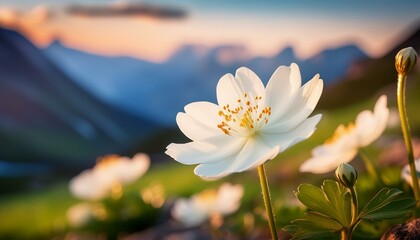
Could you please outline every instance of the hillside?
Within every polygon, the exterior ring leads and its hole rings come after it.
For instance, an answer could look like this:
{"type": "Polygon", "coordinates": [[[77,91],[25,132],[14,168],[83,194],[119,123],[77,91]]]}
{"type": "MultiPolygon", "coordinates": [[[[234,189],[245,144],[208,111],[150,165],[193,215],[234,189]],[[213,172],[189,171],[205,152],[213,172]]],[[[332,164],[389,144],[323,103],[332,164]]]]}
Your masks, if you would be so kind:
{"type": "MultiPolygon", "coordinates": [[[[411,46],[419,53],[420,51],[420,28],[417,29],[409,34],[407,38],[394,46],[390,51],[380,58],[374,59],[367,59],[359,60],[350,66],[349,70],[345,77],[326,87],[325,91],[319,103],[319,108],[328,109],[347,106],[354,103],[363,101],[375,94],[376,94],[388,85],[397,84],[397,74],[395,68],[395,56],[397,52],[403,48],[411,46]]],[[[420,72],[419,61],[414,71],[420,72]]]]}
{"type": "Polygon", "coordinates": [[[78,85],[58,68],[37,48],[20,34],[16,32],[0,28],[0,139],[2,143],[0,147],[0,159],[6,161],[14,161],[47,162],[57,166],[87,166],[92,164],[97,156],[110,153],[126,151],[145,138],[159,127],[148,119],[139,117],[111,106],[102,102],[78,85]]]}

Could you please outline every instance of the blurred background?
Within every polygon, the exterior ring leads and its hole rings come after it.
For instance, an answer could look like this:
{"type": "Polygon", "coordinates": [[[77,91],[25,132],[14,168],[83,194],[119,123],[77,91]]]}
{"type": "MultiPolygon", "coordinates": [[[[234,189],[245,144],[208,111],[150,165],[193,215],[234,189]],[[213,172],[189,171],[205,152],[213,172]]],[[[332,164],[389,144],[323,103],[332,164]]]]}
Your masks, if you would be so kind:
{"type": "MultiPolygon", "coordinates": [[[[52,238],[66,238],[68,231],[64,210],[76,201],[67,190],[68,181],[84,169],[92,167],[98,157],[109,154],[129,156],[142,152],[149,154],[152,160],[150,174],[141,179],[134,189],[157,182],[169,189],[167,195],[190,195],[208,185],[192,174],[192,166],[180,166],[163,153],[168,143],[188,141],[177,128],[174,116],[192,101],[216,101],[215,86],[224,73],[233,73],[241,66],[249,67],[266,83],[277,66],[298,63],[304,83],[319,72],[326,86],[316,111],[326,115],[313,139],[286,153],[287,158],[296,159],[293,164],[281,163],[272,166],[273,184],[285,184],[294,189],[300,176],[297,172],[298,164],[310,156],[310,149],[329,137],[339,123],[352,121],[360,110],[371,109],[379,94],[387,94],[391,106],[395,106],[396,73],[394,69],[394,55],[403,47],[411,46],[420,52],[420,2],[414,0],[398,1],[387,0],[359,1],[247,1],[219,1],[167,0],[145,1],[63,0],[0,0],[0,237],[21,239],[52,238]],[[179,171],[185,172],[185,179],[179,178],[179,171]],[[172,182],[178,170],[177,184],[172,182]]],[[[420,105],[418,93],[420,83],[413,80],[408,83],[411,89],[408,93],[414,137],[420,132],[418,109],[420,105]]],[[[419,80],[420,67],[418,63],[412,78],[419,80]]],[[[278,194],[281,203],[293,192],[278,194]]],[[[238,174],[229,180],[241,183],[243,176],[238,174]]],[[[133,232],[149,226],[145,224],[124,232],[133,232]]],[[[399,134],[398,129],[389,131],[390,135],[399,134]]],[[[314,175],[303,175],[309,180],[314,175]]]]}

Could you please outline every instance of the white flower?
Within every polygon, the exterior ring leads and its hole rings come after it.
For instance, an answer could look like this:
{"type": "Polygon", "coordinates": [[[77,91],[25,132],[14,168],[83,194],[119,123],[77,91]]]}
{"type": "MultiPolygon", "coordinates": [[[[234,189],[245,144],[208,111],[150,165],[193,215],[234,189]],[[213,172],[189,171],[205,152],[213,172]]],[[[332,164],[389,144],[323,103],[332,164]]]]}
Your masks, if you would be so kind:
{"type": "Polygon", "coordinates": [[[195,174],[207,178],[215,178],[225,176],[231,173],[243,171],[254,168],[275,157],[278,153],[307,138],[314,132],[316,124],[320,121],[321,114],[308,118],[313,111],[322,93],[323,83],[318,74],[302,87],[300,71],[296,63],[289,66],[280,66],[274,73],[265,87],[257,75],[247,68],[242,67],[237,70],[235,76],[227,74],[220,79],[217,85],[217,95],[218,105],[208,102],[195,102],[185,106],[185,113],[178,113],[176,120],[180,129],[192,142],[181,144],[169,144],[166,153],[177,161],[186,164],[199,164],[195,169],[195,174]]]}
{"type": "Polygon", "coordinates": [[[322,145],[317,147],[312,150],[312,158],[304,162],[300,167],[300,172],[325,173],[334,170],[342,163],[348,163],[355,157],[359,149],[367,146],[377,139],[382,134],[386,127],[388,122],[389,110],[387,107],[387,99],[385,95],[382,95],[377,101],[374,108],[374,112],[369,110],[365,110],[359,113],[354,124],[349,124],[348,126],[340,125],[336,130],[333,136],[322,145]]]}
{"type": "Polygon", "coordinates": [[[90,221],[93,217],[93,210],[92,206],[88,203],[80,203],[73,206],[68,209],[66,215],[67,215],[67,219],[69,223],[72,227],[80,227],[84,225],[90,221]]]}
{"type": "MultiPolygon", "coordinates": [[[[412,188],[413,186],[413,182],[412,180],[410,166],[408,164],[402,169],[401,174],[401,178],[405,180],[412,188]]],[[[416,171],[417,173],[418,179],[420,179],[420,158],[415,160],[416,171]]],[[[420,185],[420,182],[419,183],[420,185]]]]}
{"type": "Polygon", "coordinates": [[[87,224],[89,221],[94,220],[102,220],[106,219],[108,215],[104,207],[101,203],[96,203],[92,204],[92,203],[83,202],[72,206],[66,211],[67,220],[70,226],[77,228],[87,224]]]}
{"type": "Polygon", "coordinates": [[[400,127],[400,119],[399,112],[397,108],[390,108],[389,113],[388,122],[387,124],[387,128],[395,128],[400,127]]]}
{"type": "Polygon", "coordinates": [[[220,215],[224,216],[235,212],[239,208],[241,199],[243,195],[243,187],[240,185],[235,185],[223,183],[217,191],[212,189],[205,190],[198,194],[194,195],[188,199],[183,198],[176,201],[171,213],[174,218],[186,226],[196,226],[206,221],[213,215],[220,215]]]}
{"type": "Polygon", "coordinates": [[[114,157],[102,159],[94,168],[93,170],[96,174],[100,175],[100,178],[107,178],[112,181],[121,183],[126,184],[134,181],[143,175],[148,170],[150,163],[150,158],[146,154],[138,153],[131,159],[127,157],[114,157]]]}
{"type": "Polygon", "coordinates": [[[145,154],[137,154],[131,159],[114,155],[109,155],[101,159],[98,162],[93,169],[89,169],[84,171],[70,181],[70,192],[77,197],[90,200],[98,200],[105,197],[110,194],[113,187],[132,182],[142,176],[147,170],[150,164],[150,158],[145,154]]]}
{"type": "Polygon", "coordinates": [[[85,170],[71,180],[69,185],[70,191],[73,195],[77,197],[82,199],[93,200],[98,200],[103,198],[110,193],[109,185],[111,185],[111,181],[107,178],[101,179],[95,174],[93,170],[89,169],[90,170],[85,170]]]}

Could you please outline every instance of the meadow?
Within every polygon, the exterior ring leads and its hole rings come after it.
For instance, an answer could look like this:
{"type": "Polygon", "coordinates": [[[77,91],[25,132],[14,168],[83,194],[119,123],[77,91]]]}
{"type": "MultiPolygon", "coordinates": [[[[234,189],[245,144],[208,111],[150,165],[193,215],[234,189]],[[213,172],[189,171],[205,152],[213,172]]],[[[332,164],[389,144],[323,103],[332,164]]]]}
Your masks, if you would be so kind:
{"type": "MultiPolygon", "coordinates": [[[[106,199],[102,201],[112,208],[119,209],[117,212],[127,211],[132,213],[127,215],[117,215],[93,222],[83,227],[71,228],[66,217],[66,210],[80,201],[69,192],[68,181],[63,178],[51,183],[47,188],[37,191],[9,194],[0,198],[0,239],[111,239],[115,238],[138,239],[146,232],[165,231],[167,235],[191,231],[191,228],[180,228],[168,213],[176,198],[189,196],[204,189],[217,187],[224,182],[244,185],[244,193],[239,210],[226,218],[219,232],[227,239],[262,239],[269,236],[266,224],[257,171],[253,170],[234,174],[217,181],[205,181],[193,174],[193,167],[180,164],[167,157],[162,162],[152,165],[148,172],[134,183],[124,186],[123,195],[119,202],[112,199],[106,199]],[[140,194],[143,190],[157,185],[163,188],[165,203],[157,208],[144,202],[140,194]]],[[[314,147],[321,144],[332,135],[339,124],[347,124],[355,120],[356,115],[363,110],[372,108],[378,96],[385,93],[388,97],[388,108],[396,108],[396,87],[397,81],[395,75],[395,83],[379,89],[372,89],[370,98],[338,108],[317,108],[314,113],[322,113],[323,117],[313,135],[308,139],[279,154],[276,158],[266,164],[267,174],[271,190],[277,224],[281,228],[289,224],[291,220],[302,217],[305,209],[297,200],[294,194],[298,185],[304,183],[309,183],[319,186],[324,179],[334,179],[333,173],[323,174],[300,173],[298,169],[301,163],[309,158],[314,147]]],[[[397,163],[386,163],[379,158],[391,141],[402,140],[401,127],[397,125],[387,129],[380,139],[365,150],[379,167],[385,183],[389,187],[395,187],[405,191],[405,196],[411,196],[411,189],[400,177],[401,167],[407,163],[405,155],[399,156],[397,163]]],[[[417,72],[409,76],[407,87],[407,105],[413,138],[420,136],[420,116],[418,112],[420,105],[420,76],[417,72]]],[[[362,204],[381,188],[367,172],[361,159],[357,157],[351,163],[359,171],[359,179],[356,185],[362,204]]],[[[362,223],[357,229],[353,239],[376,239],[390,226],[405,219],[394,219],[387,221],[362,223]]],[[[353,92],[353,98],[358,99],[357,92],[353,92]]],[[[209,229],[203,226],[199,228],[205,232],[209,229]]],[[[288,236],[283,231],[281,236],[288,236]]],[[[330,94],[326,90],[323,95],[330,94]]]]}

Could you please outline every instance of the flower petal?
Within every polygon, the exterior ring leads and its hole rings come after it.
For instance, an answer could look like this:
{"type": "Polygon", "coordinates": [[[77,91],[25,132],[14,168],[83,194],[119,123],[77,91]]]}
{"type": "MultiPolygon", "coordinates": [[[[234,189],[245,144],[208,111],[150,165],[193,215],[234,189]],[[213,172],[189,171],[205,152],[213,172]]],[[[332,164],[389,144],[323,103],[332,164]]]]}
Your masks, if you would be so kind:
{"type": "Polygon", "coordinates": [[[273,112],[281,106],[272,106],[273,113],[270,117],[269,121],[265,127],[268,130],[272,129],[276,129],[276,131],[289,131],[297,126],[303,122],[313,111],[320,98],[323,88],[323,83],[322,79],[319,79],[318,73],[314,78],[305,84],[299,91],[294,101],[288,106],[288,110],[284,114],[280,115],[273,112]]]}
{"type": "Polygon", "coordinates": [[[174,218],[175,219],[183,224],[188,227],[196,226],[202,224],[209,217],[207,212],[203,211],[203,209],[199,209],[194,203],[191,199],[180,199],[175,202],[175,203],[171,211],[171,214],[174,218]]]}
{"type": "Polygon", "coordinates": [[[181,163],[189,165],[194,164],[217,162],[234,155],[238,153],[241,149],[244,144],[246,139],[242,138],[231,137],[226,135],[221,135],[200,141],[196,141],[183,144],[177,144],[173,143],[167,146],[167,150],[165,153],[173,158],[177,161],[181,163]]]}
{"type": "MultiPolygon", "coordinates": [[[[245,67],[242,67],[236,70],[235,76],[243,85],[245,91],[249,94],[254,97],[257,96],[265,95],[265,89],[264,85],[258,76],[251,70],[245,67]]],[[[264,97],[266,96],[261,96],[264,97]]]]}
{"type": "Polygon", "coordinates": [[[285,151],[286,149],[299,142],[308,138],[312,135],[316,128],[316,126],[319,122],[322,116],[320,113],[314,116],[307,119],[302,123],[289,132],[281,132],[281,130],[277,132],[276,129],[271,129],[271,132],[264,129],[260,133],[265,142],[271,146],[276,146],[276,145],[280,146],[281,151],[285,151]]]}
{"type": "Polygon", "coordinates": [[[69,185],[70,191],[73,195],[77,197],[82,199],[93,200],[98,200],[104,197],[109,194],[109,182],[104,182],[103,179],[99,178],[90,170],[85,170],[70,181],[69,185]]]}
{"type": "Polygon", "coordinates": [[[254,168],[267,161],[274,158],[282,149],[282,151],[294,144],[307,138],[314,132],[316,124],[320,121],[321,116],[320,114],[306,120],[298,127],[295,130],[288,133],[275,134],[267,133],[261,133],[260,137],[249,138],[235,158],[231,157],[217,162],[205,162],[195,168],[195,174],[207,178],[219,178],[234,172],[242,172],[254,168]]]}
{"type": "Polygon", "coordinates": [[[215,205],[214,211],[215,211],[222,214],[222,215],[226,215],[235,212],[239,207],[241,202],[240,201],[243,195],[244,190],[242,186],[240,185],[234,185],[227,183],[223,183],[219,188],[217,195],[217,199],[215,205]]]}
{"type": "MultiPolygon", "coordinates": [[[[331,153],[327,152],[321,155],[317,155],[304,162],[300,167],[299,172],[310,172],[318,174],[326,173],[334,170],[342,163],[347,163],[351,161],[355,157],[357,153],[357,148],[348,148],[341,151],[335,151],[331,153]]],[[[322,151],[319,149],[315,151],[322,151]]]]}
{"type": "Polygon", "coordinates": [[[187,105],[184,107],[186,114],[187,114],[199,122],[209,127],[217,129],[217,124],[219,124],[221,119],[218,114],[219,110],[219,106],[213,103],[203,101],[201,102],[194,102],[187,105]]]}
{"type": "Polygon", "coordinates": [[[218,105],[222,107],[228,104],[236,103],[238,99],[242,98],[245,91],[243,84],[239,81],[231,74],[225,74],[219,81],[217,85],[216,90],[217,95],[218,105]]]}
{"type": "Polygon", "coordinates": [[[219,109],[217,105],[207,102],[195,102],[185,106],[185,113],[178,113],[176,119],[178,125],[180,129],[189,139],[194,140],[200,140],[221,134],[222,134],[221,130],[217,128],[217,125],[220,124],[221,120],[220,116],[218,114],[219,109]]]}
{"type": "Polygon", "coordinates": [[[274,146],[270,147],[259,137],[254,137],[249,139],[243,148],[243,150],[239,153],[231,167],[230,172],[240,172],[255,168],[263,163],[276,157],[280,151],[280,146],[274,146]]]}
{"type": "Polygon", "coordinates": [[[122,183],[130,183],[134,181],[144,175],[148,169],[150,165],[150,159],[148,155],[144,154],[138,153],[132,159],[126,158],[124,157],[120,159],[120,163],[121,162],[118,174],[118,180],[122,183]]]}
{"type": "Polygon", "coordinates": [[[91,205],[91,203],[83,202],[75,205],[74,205],[67,210],[66,215],[70,226],[77,228],[81,227],[86,224],[92,219],[94,218],[93,211],[94,213],[94,209],[91,205]]]}
{"type": "Polygon", "coordinates": [[[229,175],[231,173],[229,169],[234,159],[234,157],[232,156],[216,162],[213,162],[203,163],[199,165],[194,169],[194,173],[198,176],[202,177],[209,180],[216,179],[229,175]]]}
{"type": "Polygon", "coordinates": [[[195,168],[195,174],[202,177],[207,178],[219,178],[235,172],[240,172],[248,170],[256,167],[260,165],[269,160],[273,159],[279,153],[280,149],[278,146],[271,148],[269,147],[259,139],[254,137],[255,138],[249,138],[245,144],[240,152],[236,155],[217,162],[205,163],[201,164],[195,168]]]}
{"type": "Polygon", "coordinates": [[[300,172],[325,173],[334,170],[339,164],[344,163],[350,162],[354,158],[358,151],[358,144],[357,133],[353,130],[340,135],[338,139],[335,139],[333,142],[324,144],[317,147],[312,150],[312,158],[303,163],[300,168],[300,172]]]}
{"type": "Polygon", "coordinates": [[[298,91],[301,86],[301,77],[299,68],[294,62],[289,66],[291,67],[283,66],[278,67],[271,77],[267,85],[266,90],[266,105],[271,106],[272,110],[272,118],[276,119],[285,113],[289,104],[294,98],[298,91]]]}
{"type": "Polygon", "coordinates": [[[252,98],[258,96],[265,97],[264,86],[258,76],[250,70],[244,67],[238,69],[236,73],[237,77],[235,77],[231,74],[225,74],[219,81],[216,88],[217,94],[218,105],[222,107],[228,104],[232,105],[237,103],[239,99],[243,100],[245,92],[252,98]]]}
{"type": "Polygon", "coordinates": [[[389,110],[386,105],[387,105],[387,99],[385,95],[382,95],[377,101],[375,105],[373,114],[370,110],[366,110],[359,113],[356,119],[356,131],[359,137],[359,146],[364,147],[370,144],[378,138],[382,134],[385,129],[387,125],[389,114],[389,110]]]}
{"type": "MultiPolygon", "coordinates": [[[[405,180],[411,187],[413,187],[413,183],[411,175],[411,172],[409,164],[407,164],[401,171],[401,179],[405,180]]],[[[415,161],[416,171],[418,175],[420,172],[420,159],[416,159],[415,161]]],[[[420,179],[419,182],[420,184],[420,179]]]]}

